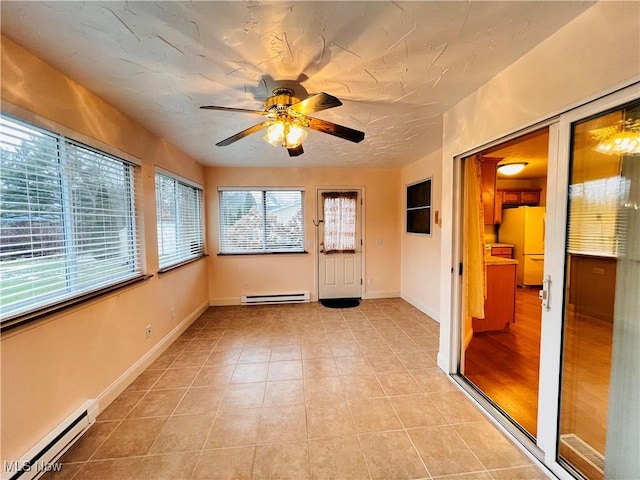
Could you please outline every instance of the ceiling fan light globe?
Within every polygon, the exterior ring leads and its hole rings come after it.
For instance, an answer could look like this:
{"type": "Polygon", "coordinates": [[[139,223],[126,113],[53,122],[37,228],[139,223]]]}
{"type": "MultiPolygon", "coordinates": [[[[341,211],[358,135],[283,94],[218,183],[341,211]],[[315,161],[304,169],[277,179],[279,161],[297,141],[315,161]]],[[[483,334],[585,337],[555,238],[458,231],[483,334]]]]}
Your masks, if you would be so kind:
{"type": "Polygon", "coordinates": [[[286,133],[285,138],[283,143],[286,148],[294,148],[300,146],[307,136],[307,132],[302,128],[296,125],[291,125],[286,133]]]}
{"type": "Polygon", "coordinates": [[[277,122],[270,125],[267,129],[267,134],[262,138],[269,143],[274,146],[279,146],[282,144],[285,137],[285,125],[281,122],[277,122]]]}
{"type": "Polygon", "coordinates": [[[629,155],[640,154],[640,132],[621,131],[612,135],[607,139],[603,140],[596,146],[596,150],[602,153],[608,154],[629,155]]]}

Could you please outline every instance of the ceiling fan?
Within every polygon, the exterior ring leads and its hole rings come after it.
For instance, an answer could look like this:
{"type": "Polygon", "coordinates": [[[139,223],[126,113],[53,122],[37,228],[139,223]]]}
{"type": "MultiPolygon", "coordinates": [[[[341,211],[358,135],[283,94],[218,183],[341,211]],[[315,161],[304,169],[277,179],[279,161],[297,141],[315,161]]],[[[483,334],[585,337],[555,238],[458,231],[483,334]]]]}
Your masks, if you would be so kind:
{"type": "Polygon", "coordinates": [[[323,120],[307,116],[312,113],[331,108],[341,106],[342,102],[337,98],[324,92],[312,95],[302,101],[294,96],[295,92],[291,88],[279,87],[272,90],[273,95],[264,101],[264,110],[255,110],[215,106],[201,106],[202,109],[249,113],[266,116],[267,120],[246,129],[217,143],[216,146],[227,146],[266,127],[267,131],[264,139],[273,145],[287,148],[290,156],[298,156],[304,153],[302,143],[307,135],[305,127],[357,143],[364,139],[364,132],[323,120]]]}

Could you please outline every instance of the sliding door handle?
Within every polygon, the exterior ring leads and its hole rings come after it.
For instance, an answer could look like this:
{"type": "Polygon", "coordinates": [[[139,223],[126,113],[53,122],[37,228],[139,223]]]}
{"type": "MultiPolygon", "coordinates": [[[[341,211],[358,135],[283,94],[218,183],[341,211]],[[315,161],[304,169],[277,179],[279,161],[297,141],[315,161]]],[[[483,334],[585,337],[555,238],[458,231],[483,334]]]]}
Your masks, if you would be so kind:
{"type": "Polygon", "coordinates": [[[542,306],[546,311],[550,311],[550,297],[551,279],[549,275],[547,275],[543,282],[543,288],[539,292],[539,298],[541,301],[542,306]]]}

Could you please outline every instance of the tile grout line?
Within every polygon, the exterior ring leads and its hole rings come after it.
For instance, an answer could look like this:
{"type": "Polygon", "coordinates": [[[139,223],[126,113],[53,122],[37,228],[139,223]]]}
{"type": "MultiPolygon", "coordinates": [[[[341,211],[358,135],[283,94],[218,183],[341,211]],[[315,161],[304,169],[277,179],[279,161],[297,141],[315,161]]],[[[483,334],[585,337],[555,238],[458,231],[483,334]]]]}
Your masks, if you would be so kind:
{"type": "MultiPolygon", "coordinates": [[[[351,406],[345,393],[345,400],[346,400],[354,427],[355,433],[356,438],[358,439],[358,443],[360,447],[360,451],[369,477],[369,480],[373,480],[372,472],[366,457],[364,448],[362,442],[355,420],[351,406]]],[[[348,325],[350,330],[353,334],[352,328],[348,325]]],[[[342,387],[342,381],[340,378],[340,383],[342,387]]],[[[368,365],[368,359],[367,362],[368,365]]]]}
{"type": "MultiPolygon", "coordinates": [[[[230,384],[231,377],[233,376],[233,372],[232,372],[228,382],[226,382],[220,401],[215,413],[213,415],[213,420],[211,424],[200,449],[192,471],[190,477],[193,477],[198,467],[202,458],[202,455],[208,442],[216,420],[219,412],[221,408],[224,397],[228,388],[230,384]]],[[[208,360],[214,352],[217,345],[219,345],[221,339],[224,338],[227,332],[224,330],[221,336],[218,338],[216,343],[207,359],[208,360]]],[[[212,317],[215,322],[215,315],[212,317]]],[[[212,320],[208,319],[207,323],[212,320]]],[[[205,366],[207,361],[205,360],[205,366]]],[[[197,378],[197,374],[194,380],[197,378]]],[[[234,367],[234,373],[235,371],[235,366],[234,367]]],[[[237,361],[235,365],[237,365],[237,361]]]]}
{"type": "MultiPolygon", "coordinates": [[[[337,378],[348,408],[368,476],[372,480],[372,472],[364,454],[361,435],[380,432],[359,432],[355,420],[353,402],[361,398],[347,398],[344,391],[343,377],[351,375],[362,376],[366,373],[343,372],[338,369],[338,358],[364,358],[364,362],[370,370],[366,375],[374,375],[376,382],[382,393],[373,397],[362,397],[367,399],[374,398],[384,398],[391,406],[393,412],[401,427],[397,429],[384,430],[381,432],[403,432],[409,439],[414,451],[418,456],[429,478],[433,478],[409,433],[422,427],[407,427],[400,417],[398,409],[390,399],[395,398],[406,398],[418,393],[403,393],[395,396],[383,386],[378,374],[395,373],[404,373],[419,386],[419,395],[426,395],[430,399],[433,394],[445,392],[429,391],[416,379],[417,370],[428,370],[435,367],[408,368],[408,364],[399,357],[401,343],[413,337],[406,332],[414,330],[414,335],[439,338],[426,329],[425,324],[401,311],[400,318],[394,317],[392,308],[388,312],[378,309],[383,316],[379,318],[376,311],[373,324],[365,313],[358,308],[358,312],[368,324],[366,328],[355,316],[345,316],[344,310],[339,312],[346,329],[328,329],[328,322],[335,322],[334,317],[323,318],[319,308],[313,310],[321,314],[312,317],[313,331],[321,324],[323,333],[318,340],[327,344],[331,353],[331,358],[337,375],[330,375],[326,378],[337,378]],[[372,363],[379,348],[399,362],[403,369],[385,370],[386,366],[379,366],[377,372],[372,363]],[[373,339],[359,334],[371,329],[377,336],[373,339]],[[357,348],[357,352],[350,347],[351,342],[357,348]],[[423,331],[422,335],[416,331],[418,327],[423,331]],[[402,332],[402,339],[394,331],[402,332]],[[382,324],[382,318],[390,321],[382,324]],[[374,344],[379,340],[380,345],[374,344]]],[[[267,376],[260,406],[259,428],[263,417],[266,399],[266,388],[269,383],[269,373],[273,358],[273,350],[282,337],[296,338],[296,345],[300,350],[300,365],[302,369],[301,382],[302,388],[302,403],[304,407],[306,434],[307,468],[311,476],[311,439],[309,435],[309,423],[307,395],[308,391],[308,382],[325,376],[309,377],[304,374],[304,365],[305,361],[302,357],[303,338],[307,343],[314,335],[303,335],[303,321],[299,315],[285,315],[283,310],[276,310],[277,316],[268,317],[265,325],[260,325],[260,312],[251,312],[251,315],[240,316],[241,311],[229,311],[223,316],[209,316],[207,320],[183,346],[179,353],[168,365],[160,376],[145,390],[143,394],[129,410],[125,417],[117,420],[117,424],[107,437],[95,448],[88,460],[81,462],[73,462],[81,465],[71,478],[76,478],[87,463],[92,462],[95,454],[153,389],[163,375],[168,372],[180,356],[188,352],[197,352],[201,349],[188,350],[189,346],[201,338],[197,336],[207,330],[207,326],[215,322],[220,324],[215,330],[221,330],[220,336],[211,339],[213,346],[207,357],[198,369],[188,386],[175,388],[184,388],[186,390],[166,420],[179,416],[176,411],[190,389],[194,387],[196,380],[208,366],[207,362],[224,339],[240,342],[241,346],[230,375],[224,386],[217,409],[211,413],[213,420],[200,449],[153,454],[149,453],[158,440],[160,433],[156,436],[145,455],[100,460],[116,460],[132,458],[141,459],[175,453],[198,453],[193,469],[192,476],[201,461],[203,453],[212,433],[215,422],[222,409],[225,396],[229,389],[234,374],[240,364],[240,359],[244,351],[250,348],[269,347],[269,361],[252,363],[267,363],[267,376]],[[285,323],[283,327],[277,328],[279,322],[285,323]],[[295,317],[297,322],[290,322],[295,317]]],[[[253,446],[253,455],[251,461],[251,473],[255,466],[258,446],[294,442],[294,440],[258,443],[257,439],[253,446]]],[[[433,360],[424,344],[412,342],[409,351],[433,360]]],[[[456,430],[456,435],[471,452],[481,465],[485,466],[456,430]]],[[[448,427],[469,422],[452,422],[447,418],[448,427]]],[[[442,409],[434,402],[437,412],[445,418],[442,409]]],[[[317,438],[338,438],[347,435],[343,434],[337,437],[331,436],[317,438]]],[[[141,418],[164,418],[165,416],[150,416],[141,418]]],[[[238,448],[238,446],[228,446],[219,449],[238,448]]],[[[217,352],[232,351],[232,347],[217,352]]],[[[528,467],[528,463],[517,467],[528,467]]],[[[264,382],[243,382],[242,384],[264,382]]],[[[307,361],[315,359],[310,357],[307,361]]],[[[484,472],[489,472],[485,467],[484,472]]]]}
{"type": "MultiPolygon", "coordinates": [[[[424,460],[418,451],[413,440],[407,431],[406,427],[399,414],[394,404],[389,398],[389,396],[383,386],[381,385],[383,392],[385,392],[387,400],[395,414],[397,419],[398,419],[406,438],[408,438],[413,448],[415,453],[420,461],[427,474],[427,478],[432,478],[431,474],[424,460]]],[[[404,364],[400,358],[399,360],[404,367],[405,367],[405,371],[413,378],[409,371],[404,364]]],[[[425,390],[420,386],[421,391],[425,390]]]]}

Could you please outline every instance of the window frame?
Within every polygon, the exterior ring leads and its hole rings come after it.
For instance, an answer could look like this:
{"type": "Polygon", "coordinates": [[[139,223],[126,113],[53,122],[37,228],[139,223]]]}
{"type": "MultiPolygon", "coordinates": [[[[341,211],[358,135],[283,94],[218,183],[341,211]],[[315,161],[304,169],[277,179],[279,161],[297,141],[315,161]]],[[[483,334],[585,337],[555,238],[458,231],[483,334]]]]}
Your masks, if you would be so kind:
{"type": "Polygon", "coordinates": [[[427,177],[425,179],[406,185],[405,196],[405,229],[406,233],[411,234],[423,235],[432,236],[432,196],[433,192],[432,187],[432,177],[427,177]],[[425,183],[428,194],[428,200],[421,204],[410,207],[410,189],[417,187],[425,183]],[[417,212],[423,210],[427,210],[427,222],[426,229],[418,229],[418,227],[411,224],[409,217],[410,217],[410,212],[417,212]]]}
{"type": "MultiPolygon", "coordinates": [[[[144,274],[143,247],[141,243],[141,164],[140,160],[115,148],[35,115],[26,113],[8,103],[0,115],[5,120],[18,126],[17,132],[21,128],[49,138],[56,151],[54,158],[44,168],[55,170],[61,190],[60,207],[64,225],[62,227],[63,251],[68,251],[70,244],[73,251],[82,241],[67,223],[80,221],[83,210],[73,205],[74,197],[64,190],[74,186],[70,173],[77,174],[75,170],[68,171],[65,166],[76,155],[88,156],[90,162],[97,161],[101,158],[107,161],[113,161],[122,166],[122,177],[112,177],[129,185],[124,188],[126,205],[124,204],[126,237],[126,258],[130,266],[129,270],[118,274],[110,274],[91,282],[77,280],[66,278],[64,287],[52,292],[44,292],[8,305],[0,319],[0,328],[2,332],[117,290],[128,287],[153,276],[144,274]]],[[[74,259],[63,253],[61,257],[66,269],[71,268],[66,264],[74,259]]],[[[30,252],[38,252],[39,249],[30,248],[30,252]]],[[[105,169],[106,175],[112,175],[109,171],[105,169]]]]}
{"type": "Polygon", "coordinates": [[[219,220],[218,225],[218,256],[266,255],[278,255],[307,254],[306,245],[305,187],[262,187],[218,187],[218,216],[219,220]],[[285,192],[292,192],[299,193],[301,198],[301,238],[300,249],[292,250],[274,250],[265,248],[261,250],[244,250],[224,251],[223,248],[224,243],[223,238],[225,229],[223,224],[224,218],[223,211],[224,205],[222,200],[224,192],[235,192],[233,191],[257,192],[261,192],[263,200],[263,219],[261,229],[263,233],[264,245],[267,246],[266,237],[268,229],[265,221],[267,204],[265,200],[268,193],[285,192]]]}
{"type": "MultiPolygon", "coordinates": [[[[190,263],[206,257],[205,227],[204,212],[204,188],[199,184],[156,166],[154,177],[154,185],[156,197],[156,224],[158,255],[158,273],[164,273],[190,263]],[[198,219],[200,245],[199,252],[193,255],[177,255],[171,262],[163,264],[161,261],[161,238],[159,232],[160,213],[158,210],[158,192],[157,185],[158,176],[174,182],[175,190],[174,204],[177,221],[180,213],[179,202],[177,196],[177,188],[183,188],[190,189],[197,193],[197,216],[193,217],[198,219]]],[[[180,222],[176,221],[175,238],[177,245],[179,238],[179,228],[180,222]]]]}

